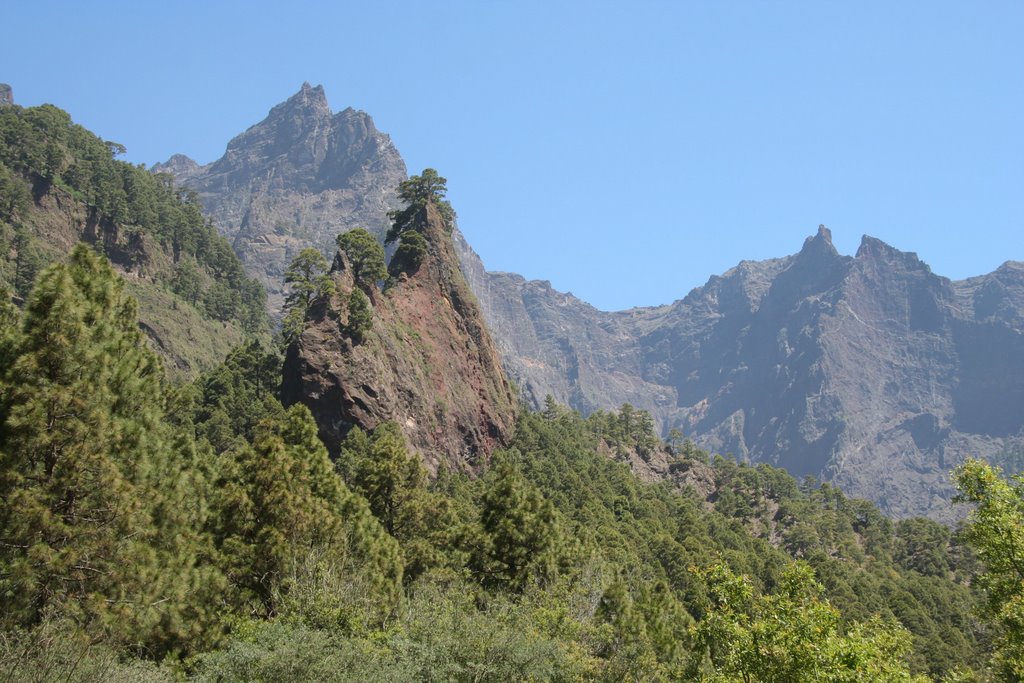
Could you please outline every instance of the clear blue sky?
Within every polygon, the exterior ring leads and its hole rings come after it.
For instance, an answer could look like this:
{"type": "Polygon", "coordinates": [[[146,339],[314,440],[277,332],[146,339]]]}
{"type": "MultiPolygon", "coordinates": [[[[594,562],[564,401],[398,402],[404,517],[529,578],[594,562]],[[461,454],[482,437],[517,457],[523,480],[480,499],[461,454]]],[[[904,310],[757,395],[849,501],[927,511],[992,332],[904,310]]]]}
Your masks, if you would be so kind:
{"type": "Polygon", "coordinates": [[[0,80],[11,84],[19,104],[53,102],[101,136],[127,145],[129,160],[150,164],[181,151],[204,163],[221,156],[228,139],[264,117],[271,106],[293,94],[304,80],[323,85],[335,111],[350,105],[369,112],[395,142],[413,172],[432,165],[447,177],[460,225],[489,268],[546,279],[606,310],[669,302],[740,261],[792,254],[821,222],[831,227],[838,250],[853,254],[864,232],[919,255],[939,274],[959,278],[990,271],[1007,259],[1024,260],[1024,2],[1009,2],[490,2],[207,2],[11,2],[3,9],[0,80]]]}

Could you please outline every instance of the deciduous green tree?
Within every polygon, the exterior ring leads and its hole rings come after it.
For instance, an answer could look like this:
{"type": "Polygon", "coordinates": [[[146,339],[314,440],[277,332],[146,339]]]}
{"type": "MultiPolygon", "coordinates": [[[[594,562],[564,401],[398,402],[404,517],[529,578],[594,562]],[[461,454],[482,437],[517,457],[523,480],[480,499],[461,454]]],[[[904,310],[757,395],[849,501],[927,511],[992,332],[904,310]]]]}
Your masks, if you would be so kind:
{"type": "Polygon", "coordinates": [[[986,594],[986,613],[998,629],[996,665],[1004,681],[1024,680],[1024,476],[1018,475],[1008,480],[1003,478],[1001,471],[979,460],[970,459],[956,470],[955,480],[960,491],[958,501],[975,504],[964,532],[967,540],[976,550],[986,569],[977,579],[986,594]]]}
{"type": "Polygon", "coordinates": [[[807,564],[795,563],[786,568],[776,594],[758,595],[744,578],[735,575],[722,564],[698,572],[707,590],[708,601],[701,620],[691,629],[696,647],[689,676],[693,680],[720,681],[783,681],[790,683],[805,683],[860,681],[922,681],[926,679],[911,675],[904,660],[910,646],[909,634],[897,625],[875,619],[841,629],[839,612],[822,598],[823,587],[814,579],[813,571],[807,564]]]}

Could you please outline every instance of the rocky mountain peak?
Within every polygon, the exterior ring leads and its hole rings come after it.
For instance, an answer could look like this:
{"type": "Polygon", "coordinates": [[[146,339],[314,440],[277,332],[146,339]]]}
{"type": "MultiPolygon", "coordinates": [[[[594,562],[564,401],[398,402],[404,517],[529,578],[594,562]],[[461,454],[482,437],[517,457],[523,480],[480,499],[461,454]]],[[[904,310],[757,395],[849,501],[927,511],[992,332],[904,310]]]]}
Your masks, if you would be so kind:
{"type": "Polygon", "coordinates": [[[585,412],[616,407],[626,402],[651,412],[663,434],[676,427],[707,450],[784,467],[799,476],[811,474],[838,484],[850,495],[870,498],[895,517],[922,513],[946,521],[953,519],[949,470],[967,455],[993,457],[1024,444],[1024,424],[1019,411],[1024,395],[1024,264],[1009,262],[990,274],[955,283],[936,275],[915,254],[899,250],[874,237],[864,237],[855,258],[837,253],[827,228],[821,225],[795,255],[765,261],[743,262],[667,307],[607,313],[579,305],[560,305],[562,294],[506,274],[487,273],[469,249],[463,257],[514,379],[536,403],[547,393],[585,412]]]}
{"type": "Polygon", "coordinates": [[[364,227],[382,239],[389,226],[388,210],[396,207],[396,186],[406,178],[406,166],[388,136],[378,131],[369,114],[350,108],[332,115],[323,87],[306,83],[291,97],[272,108],[265,118],[228,142],[225,154],[211,165],[194,168],[174,157],[154,169],[172,173],[178,182],[196,190],[207,214],[231,241],[250,274],[258,278],[267,290],[270,313],[278,313],[284,300],[283,274],[292,258],[302,249],[312,246],[331,256],[336,235],[356,227],[364,227]]]}
{"type": "Polygon", "coordinates": [[[329,110],[329,106],[326,97],[324,89],[322,85],[312,86],[308,81],[304,81],[298,93],[287,100],[285,104],[294,103],[300,103],[306,106],[317,109],[325,109],[329,110]]]}
{"type": "Polygon", "coordinates": [[[203,167],[186,155],[182,154],[174,154],[165,162],[155,164],[151,169],[154,173],[169,173],[175,178],[177,182],[181,183],[188,179],[193,177],[201,171],[203,167]]]}
{"type": "Polygon", "coordinates": [[[12,87],[5,83],[0,83],[0,105],[9,105],[14,104],[13,93],[12,87]]]}
{"type": "Polygon", "coordinates": [[[931,272],[930,267],[920,259],[915,252],[904,252],[879,239],[863,234],[861,243],[855,256],[856,260],[878,266],[911,271],[924,271],[931,272]]]}
{"type": "Polygon", "coordinates": [[[807,237],[798,255],[802,258],[819,258],[827,260],[832,260],[839,255],[832,242],[832,235],[830,230],[823,225],[819,225],[818,229],[815,235],[807,237]]]}

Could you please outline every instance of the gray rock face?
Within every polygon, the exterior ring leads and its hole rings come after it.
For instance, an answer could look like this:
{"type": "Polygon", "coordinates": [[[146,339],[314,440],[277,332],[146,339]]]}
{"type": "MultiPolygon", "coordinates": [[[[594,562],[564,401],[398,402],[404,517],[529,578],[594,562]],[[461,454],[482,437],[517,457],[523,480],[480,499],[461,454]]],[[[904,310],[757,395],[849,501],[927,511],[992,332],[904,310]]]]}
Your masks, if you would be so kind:
{"type": "Polygon", "coordinates": [[[153,171],[171,173],[178,182],[197,191],[206,212],[230,240],[251,275],[258,277],[267,289],[271,313],[279,311],[283,303],[283,274],[289,262],[303,247],[314,246],[333,256],[335,235],[360,226],[382,237],[388,226],[386,212],[395,206],[395,188],[406,176],[406,166],[388,136],[378,131],[369,115],[351,108],[332,114],[321,86],[311,87],[307,82],[294,96],[273,108],[265,119],[231,140],[223,157],[203,167],[181,154],[153,167],[153,171]]]}
{"type": "Polygon", "coordinates": [[[744,262],[669,306],[604,313],[543,283],[504,273],[487,273],[466,243],[459,244],[465,269],[503,354],[509,372],[527,397],[537,403],[547,394],[584,412],[630,403],[652,412],[664,433],[675,427],[707,449],[784,467],[796,476],[813,475],[838,484],[851,495],[872,499],[893,516],[924,514],[940,520],[952,520],[950,469],[969,455],[995,458],[1024,444],[1024,264],[1008,262],[992,274],[956,283],[935,275],[915,256],[865,236],[856,257],[838,255],[824,226],[793,256],[761,262],[744,262]]]}
{"type": "Polygon", "coordinates": [[[14,104],[13,93],[11,86],[5,83],[0,83],[0,106],[14,104]]]}

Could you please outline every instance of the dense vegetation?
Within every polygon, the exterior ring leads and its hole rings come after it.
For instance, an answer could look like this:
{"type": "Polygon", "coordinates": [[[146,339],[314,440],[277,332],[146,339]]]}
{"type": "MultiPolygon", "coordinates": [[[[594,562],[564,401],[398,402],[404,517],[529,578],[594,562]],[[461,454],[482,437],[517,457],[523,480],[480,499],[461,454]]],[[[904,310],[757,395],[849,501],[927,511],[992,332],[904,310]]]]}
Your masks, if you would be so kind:
{"type": "MultiPolygon", "coordinates": [[[[22,312],[4,307],[0,406],[0,587],[3,668],[14,676],[46,670],[52,679],[169,680],[185,675],[201,680],[910,680],[912,671],[937,677],[983,670],[988,633],[976,620],[969,576],[980,569],[947,529],[925,520],[888,521],[872,506],[812,480],[799,484],[782,471],[709,457],[686,443],[669,448],[650,433],[647,415],[629,408],[584,418],[551,402],[543,413],[524,414],[512,445],[476,480],[441,471],[431,480],[392,425],[351,433],[332,464],[306,409],[279,404],[280,361],[255,342],[239,347],[219,366],[188,385],[169,385],[137,329],[133,302],[106,260],[80,245],[68,262],[44,269],[22,312]],[[642,484],[617,457],[667,458],[677,483],[642,484]],[[703,494],[679,481],[711,483],[703,494]]],[[[962,472],[966,498],[982,503],[972,533],[988,571],[982,574],[999,655],[993,674],[1019,675],[1019,559],[994,542],[1008,529],[1020,534],[1021,489],[1010,489],[981,464],[962,472]]]]}
{"type": "Polygon", "coordinates": [[[7,285],[20,296],[27,295],[35,276],[44,265],[65,256],[65,242],[86,239],[123,269],[159,283],[212,320],[235,321],[251,334],[265,327],[265,295],[260,285],[246,276],[240,262],[226,241],[203,216],[197,198],[190,191],[175,187],[170,176],[152,174],[145,169],[116,159],[125,149],[117,143],[102,140],[72,120],[67,113],[51,105],[26,108],[11,105],[0,107],[0,286],[7,285]],[[55,216],[66,216],[67,226],[54,225],[55,216]]]}
{"type": "MultiPolygon", "coordinates": [[[[970,462],[957,473],[964,500],[978,505],[965,534],[977,557],[947,528],[922,518],[892,522],[868,502],[848,499],[835,487],[703,453],[675,433],[667,445],[656,437],[650,415],[629,406],[584,418],[549,399],[541,413],[523,412],[513,440],[475,479],[443,470],[430,477],[394,424],[350,432],[332,462],[307,408],[280,404],[281,359],[255,341],[239,345],[223,362],[188,384],[171,383],[138,328],[135,301],[97,243],[41,270],[21,309],[0,300],[0,670],[9,680],[112,681],[410,681],[605,680],[804,681],[1019,680],[1022,670],[1024,481],[1007,482],[983,463],[970,462]],[[630,468],[665,472],[657,483],[643,483],[630,468]]],[[[329,290],[322,255],[309,253],[291,268],[293,324],[300,331],[306,307],[329,290]]],[[[341,241],[363,291],[384,276],[379,252],[358,233],[341,241]]],[[[444,182],[425,173],[404,189],[425,202],[442,202],[444,182]]]]}

